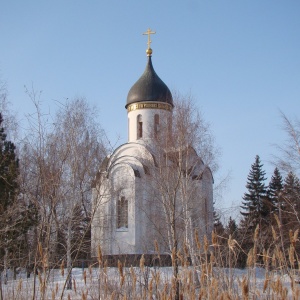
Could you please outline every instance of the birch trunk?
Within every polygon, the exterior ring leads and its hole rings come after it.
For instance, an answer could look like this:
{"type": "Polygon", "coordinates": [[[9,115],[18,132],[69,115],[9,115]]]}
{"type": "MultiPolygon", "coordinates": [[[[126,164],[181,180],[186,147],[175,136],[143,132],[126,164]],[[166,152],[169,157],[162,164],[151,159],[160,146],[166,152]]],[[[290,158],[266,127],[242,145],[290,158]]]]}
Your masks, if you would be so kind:
{"type": "Polygon", "coordinates": [[[70,290],[72,289],[72,266],[71,249],[71,240],[72,234],[71,225],[71,221],[68,222],[67,237],[67,268],[68,272],[67,285],[67,289],[70,290]]]}

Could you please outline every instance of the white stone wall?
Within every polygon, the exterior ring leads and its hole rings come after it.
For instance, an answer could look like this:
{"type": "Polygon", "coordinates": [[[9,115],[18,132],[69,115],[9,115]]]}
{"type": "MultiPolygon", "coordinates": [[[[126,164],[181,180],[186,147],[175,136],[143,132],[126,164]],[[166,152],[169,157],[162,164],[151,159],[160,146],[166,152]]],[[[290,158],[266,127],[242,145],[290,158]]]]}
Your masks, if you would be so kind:
{"type": "MultiPolygon", "coordinates": [[[[155,188],[155,183],[151,182],[155,177],[153,158],[144,144],[131,142],[120,146],[111,156],[107,168],[107,172],[103,173],[100,186],[93,189],[93,207],[97,209],[95,215],[92,225],[92,256],[96,256],[98,243],[100,245],[104,254],[129,254],[154,253],[154,239],[158,240],[160,244],[159,247],[163,253],[167,250],[166,241],[167,243],[165,217],[163,211],[161,202],[153,200],[159,200],[159,190],[155,188]],[[116,210],[116,203],[121,195],[128,199],[129,219],[128,229],[124,230],[117,229],[116,210]],[[146,175],[143,166],[146,163],[153,166],[150,169],[151,175],[146,175]],[[141,178],[137,177],[134,173],[134,169],[138,171],[141,178]]],[[[213,179],[210,171],[199,158],[194,150],[189,152],[189,163],[193,165],[193,170],[197,175],[201,173],[201,179],[197,180],[190,179],[189,196],[187,205],[189,208],[192,220],[191,231],[197,228],[201,238],[206,234],[210,234],[213,227],[213,179]]]]}
{"type": "Polygon", "coordinates": [[[160,123],[159,127],[165,126],[163,125],[167,123],[168,118],[170,118],[173,112],[161,109],[138,109],[136,110],[130,111],[128,114],[128,141],[131,142],[135,142],[139,140],[138,138],[137,127],[138,129],[137,123],[137,119],[138,115],[142,115],[143,129],[143,140],[148,140],[152,138],[153,138],[154,130],[154,118],[155,114],[158,114],[160,123]]]}

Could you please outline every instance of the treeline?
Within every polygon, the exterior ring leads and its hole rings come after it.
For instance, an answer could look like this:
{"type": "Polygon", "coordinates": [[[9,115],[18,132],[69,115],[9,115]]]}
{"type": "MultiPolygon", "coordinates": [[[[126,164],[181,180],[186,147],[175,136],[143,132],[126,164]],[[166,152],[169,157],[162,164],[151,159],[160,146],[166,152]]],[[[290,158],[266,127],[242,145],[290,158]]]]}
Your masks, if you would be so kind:
{"type": "Polygon", "coordinates": [[[278,167],[275,167],[273,174],[269,183],[266,183],[265,171],[258,155],[257,155],[254,162],[251,166],[246,185],[247,191],[244,195],[240,209],[241,218],[239,223],[230,217],[228,224],[223,225],[218,214],[215,212],[214,225],[215,231],[226,250],[228,239],[233,240],[236,246],[236,266],[244,268],[247,264],[247,260],[255,244],[256,258],[258,263],[264,264],[263,258],[267,250],[270,256],[275,250],[281,252],[285,261],[287,266],[291,265],[289,258],[291,244],[295,248],[292,250],[299,254],[300,246],[299,242],[297,238],[300,224],[300,181],[296,174],[292,171],[287,172],[287,175],[283,178],[278,167]]]}

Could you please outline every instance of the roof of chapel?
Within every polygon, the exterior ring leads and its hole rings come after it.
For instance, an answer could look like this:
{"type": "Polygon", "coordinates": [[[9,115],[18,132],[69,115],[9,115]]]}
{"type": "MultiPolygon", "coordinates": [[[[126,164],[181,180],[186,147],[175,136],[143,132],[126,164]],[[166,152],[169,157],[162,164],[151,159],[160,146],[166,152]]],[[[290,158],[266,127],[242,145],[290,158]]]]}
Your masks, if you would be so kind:
{"type": "Polygon", "coordinates": [[[160,102],[167,103],[173,106],[173,100],[171,92],[167,86],[160,78],[156,73],[152,65],[151,52],[150,55],[148,53],[148,59],[146,67],[143,74],[131,88],[129,91],[127,98],[127,102],[124,108],[127,108],[129,104],[140,102],[160,102]]]}

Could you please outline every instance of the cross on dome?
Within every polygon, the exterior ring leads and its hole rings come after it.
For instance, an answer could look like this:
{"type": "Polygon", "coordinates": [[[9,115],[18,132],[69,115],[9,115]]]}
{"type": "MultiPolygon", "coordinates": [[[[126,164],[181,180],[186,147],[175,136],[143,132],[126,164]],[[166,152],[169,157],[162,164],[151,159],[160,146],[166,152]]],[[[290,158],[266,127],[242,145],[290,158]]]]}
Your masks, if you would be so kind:
{"type": "Polygon", "coordinates": [[[147,40],[148,49],[146,50],[147,56],[151,56],[152,53],[152,49],[150,47],[152,41],[151,40],[151,34],[156,34],[156,32],[151,30],[149,27],[148,30],[144,33],[142,34],[144,35],[148,35],[148,42],[147,40]]]}

